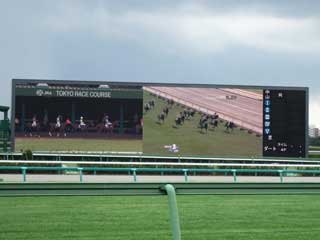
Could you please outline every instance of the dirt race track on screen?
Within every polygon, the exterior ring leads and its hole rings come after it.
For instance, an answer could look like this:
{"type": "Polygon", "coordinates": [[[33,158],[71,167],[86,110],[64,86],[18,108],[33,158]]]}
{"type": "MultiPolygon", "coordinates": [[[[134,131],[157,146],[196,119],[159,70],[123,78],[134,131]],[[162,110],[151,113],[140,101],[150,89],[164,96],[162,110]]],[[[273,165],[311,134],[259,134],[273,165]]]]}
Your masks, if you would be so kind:
{"type": "MultiPolygon", "coordinates": [[[[250,97],[239,96],[237,93],[237,99],[226,99],[226,91],[214,89],[203,89],[195,91],[191,88],[186,90],[184,87],[180,92],[181,88],[161,88],[161,90],[166,91],[166,98],[157,94],[148,88],[144,93],[144,103],[155,100],[155,108],[147,112],[144,112],[144,120],[143,147],[144,153],[171,155],[197,155],[220,156],[262,156],[262,138],[259,133],[262,127],[262,108],[261,99],[257,99],[262,95],[252,92],[250,97]],[[175,119],[178,113],[183,111],[188,108],[192,104],[202,107],[206,106],[211,109],[209,114],[214,111],[219,113],[219,122],[218,127],[214,128],[209,127],[208,131],[203,131],[199,129],[198,124],[201,117],[201,113],[197,112],[194,117],[187,120],[180,126],[175,126],[175,119]],[[224,119],[223,114],[233,116],[233,119],[238,118],[245,117],[254,123],[250,128],[237,127],[232,131],[226,131],[225,124],[228,119],[224,119]],[[162,124],[158,120],[158,115],[167,105],[167,99],[173,99],[169,96],[185,101],[179,104],[176,102],[170,110],[168,116],[162,124]],[[179,148],[179,152],[175,153],[169,152],[165,146],[176,144],[179,148]],[[255,126],[260,129],[255,132],[252,130],[255,126]],[[222,101],[226,105],[219,105],[222,101]],[[216,109],[223,111],[220,114],[216,109]],[[214,99],[212,102],[207,99],[214,99]],[[239,98],[242,101],[238,102],[239,98]]],[[[236,95],[228,91],[227,95],[236,95]]],[[[234,121],[238,127],[236,120],[234,121]]]]}

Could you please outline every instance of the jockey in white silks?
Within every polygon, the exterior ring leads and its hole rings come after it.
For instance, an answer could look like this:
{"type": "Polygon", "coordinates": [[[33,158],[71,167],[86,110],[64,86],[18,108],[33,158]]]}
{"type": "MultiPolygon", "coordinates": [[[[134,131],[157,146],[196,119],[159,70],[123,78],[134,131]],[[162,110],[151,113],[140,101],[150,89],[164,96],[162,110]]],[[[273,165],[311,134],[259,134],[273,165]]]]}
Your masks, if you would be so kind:
{"type": "Polygon", "coordinates": [[[86,126],[85,121],[84,123],[84,119],[81,115],[80,120],[79,128],[82,128],[86,126]]]}
{"type": "Polygon", "coordinates": [[[104,120],[105,128],[108,128],[112,126],[112,123],[110,121],[108,116],[106,116],[104,120]]]}
{"type": "Polygon", "coordinates": [[[62,127],[61,126],[61,119],[60,114],[56,119],[56,123],[55,127],[58,128],[62,127]]]}
{"type": "Polygon", "coordinates": [[[37,120],[35,115],[32,119],[32,125],[30,125],[34,128],[37,127],[37,120]]]}

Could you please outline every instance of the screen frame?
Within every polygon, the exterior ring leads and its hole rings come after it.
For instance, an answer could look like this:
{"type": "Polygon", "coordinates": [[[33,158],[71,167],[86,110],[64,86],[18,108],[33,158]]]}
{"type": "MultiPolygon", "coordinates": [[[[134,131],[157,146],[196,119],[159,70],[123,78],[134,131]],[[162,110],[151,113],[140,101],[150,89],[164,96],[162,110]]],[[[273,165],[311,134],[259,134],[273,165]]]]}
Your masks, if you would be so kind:
{"type": "Polygon", "coordinates": [[[14,122],[15,116],[15,105],[16,93],[15,89],[17,84],[25,84],[29,83],[34,84],[40,83],[57,84],[63,84],[94,85],[107,85],[105,84],[124,86],[154,86],[177,87],[182,87],[215,88],[232,88],[261,89],[261,90],[265,89],[276,90],[280,89],[287,90],[296,90],[305,91],[306,95],[306,108],[305,117],[306,121],[305,128],[305,148],[306,158],[308,158],[309,144],[308,128],[309,122],[309,87],[293,86],[284,86],[252,85],[243,85],[221,84],[201,84],[187,83],[159,82],[139,82],[111,81],[79,80],[65,80],[43,79],[17,79],[13,78],[12,80],[11,113],[11,141],[12,151],[15,151],[15,126],[14,122]]]}

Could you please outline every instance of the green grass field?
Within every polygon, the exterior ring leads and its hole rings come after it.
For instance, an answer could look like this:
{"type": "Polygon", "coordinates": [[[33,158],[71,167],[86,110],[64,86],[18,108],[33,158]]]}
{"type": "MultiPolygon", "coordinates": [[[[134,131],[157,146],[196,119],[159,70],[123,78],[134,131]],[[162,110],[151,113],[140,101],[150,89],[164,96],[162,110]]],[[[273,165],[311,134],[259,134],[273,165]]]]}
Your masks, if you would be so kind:
{"type": "Polygon", "coordinates": [[[252,92],[257,93],[262,95],[263,94],[263,90],[261,89],[255,89],[250,88],[246,89],[242,89],[250,92],[252,92]]]}
{"type": "Polygon", "coordinates": [[[320,146],[309,146],[309,150],[320,150],[320,146]]]}
{"type": "Polygon", "coordinates": [[[99,151],[116,151],[121,152],[125,151],[130,152],[142,152],[142,140],[138,140],[132,139],[128,140],[122,139],[84,139],[52,138],[16,138],[16,145],[15,150],[17,151],[29,149],[33,151],[92,151],[90,152],[99,151]]]}
{"type": "Polygon", "coordinates": [[[154,99],[156,102],[156,106],[154,110],[144,114],[143,149],[144,153],[157,154],[173,154],[164,148],[164,145],[176,144],[179,146],[181,155],[197,155],[220,156],[238,156],[257,157],[262,156],[262,137],[257,137],[254,133],[250,134],[245,130],[241,130],[237,128],[231,133],[225,132],[224,123],[220,123],[219,127],[214,130],[208,130],[208,133],[201,133],[199,128],[197,128],[201,114],[196,114],[193,120],[189,120],[185,121],[184,125],[177,128],[173,127],[175,118],[178,112],[184,111],[182,107],[175,105],[174,107],[169,113],[168,117],[163,125],[157,124],[157,117],[166,104],[165,100],[158,99],[152,96],[148,92],[144,92],[144,102],[154,99]]]}
{"type": "MultiPolygon", "coordinates": [[[[166,196],[144,196],[100,197],[90,196],[56,197],[0,197],[0,239],[7,240],[45,240],[49,239],[66,240],[72,239],[83,240],[103,240],[107,239],[118,240],[127,240],[160,239],[167,240],[171,239],[171,233],[168,209],[166,196]]],[[[266,196],[260,195],[250,196],[246,195],[230,196],[178,196],[178,202],[183,240],[204,240],[208,239],[223,240],[227,239],[234,240],[272,240],[276,239],[289,240],[306,240],[319,239],[320,231],[319,221],[320,217],[320,205],[319,196],[313,195],[282,195],[266,196]]]]}

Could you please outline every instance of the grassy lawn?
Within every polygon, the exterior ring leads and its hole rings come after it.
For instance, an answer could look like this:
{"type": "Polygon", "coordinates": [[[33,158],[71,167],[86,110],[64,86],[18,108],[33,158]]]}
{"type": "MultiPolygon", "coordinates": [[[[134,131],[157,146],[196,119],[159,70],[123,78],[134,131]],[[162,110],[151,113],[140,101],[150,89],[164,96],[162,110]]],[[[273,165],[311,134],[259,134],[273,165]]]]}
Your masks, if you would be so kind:
{"type": "Polygon", "coordinates": [[[29,149],[33,151],[115,151],[142,152],[142,140],[138,140],[130,139],[132,140],[118,139],[107,140],[105,139],[73,139],[63,138],[59,139],[55,138],[50,139],[46,138],[16,138],[16,151],[24,150],[29,149]]]}
{"type": "MultiPolygon", "coordinates": [[[[154,239],[171,239],[171,233],[167,203],[167,198],[163,196],[97,197],[93,196],[87,197],[72,196],[74,197],[0,197],[0,239],[6,240],[13,239],[17,240],[76,239],[83,240],[116,239],[131,240],[154,239]]],[[[261,195],[255,196],[242,195],[238,196],[178,196],[178,201],[183,240],[211,239],[222,240],[228,239],[241,240],[272,240],[276,239],[289,240],[304,240],[319,239],[320,229],[319,223],[320,213],[320,207],[319,196],[311,195],[265,196],[261,195]]]]}
{"type": "Polygon", "coordinates": [[[262,95],[263,94],[263,90],[261,89],[255,89],[250,88],[246,89],[242,89],[250,92],[252,92],[257,93],[262,95]]]}
{"type": "Polygon", "coordinates": [[[309,150],[320,150],[320,146],[309,146],[309,150]]]}
{"type": "Polygon", "coordinates": [[[254,134],[249,134],[246,130],[234,129],[234,131],[229,133],[225,131],[224,123],[220,123],[218,129],[217,127],[214,131],[210,128],[207,133],[201,133],[200,129],[197,127],[200,118],[200,114],[196,114],[194,119],[185,121],[184,125],[177,128],[173,127],[175,118],[178,112],[184,111],[182,107],[175,105],[170,111],[165,123],[161,125],[157,123],[157,117],[166,104],[164,100],[158,99],[152,96],[148,92],[144,92],[144,102],[154,99],[156,103],[155,109],[144,114],[143,149],[144,153],[157,154],[163,154],[167,155],[174,154],[169,152],[163,147],[166,145],[177,144],[180,149],[180,155],[197,155],[220,156],[244,156],[248,157],[253,156],[255,157],[262,156],[262,137],[258,137],[254,134]]]}

